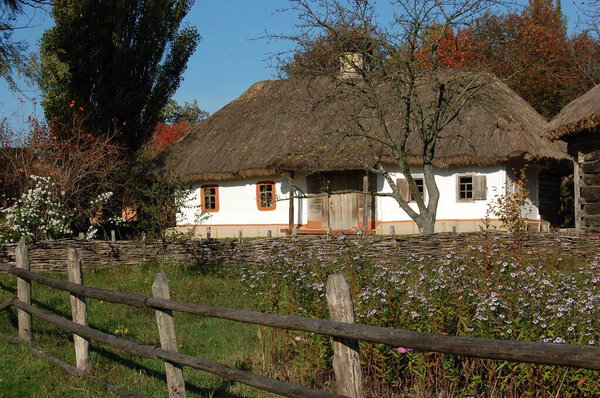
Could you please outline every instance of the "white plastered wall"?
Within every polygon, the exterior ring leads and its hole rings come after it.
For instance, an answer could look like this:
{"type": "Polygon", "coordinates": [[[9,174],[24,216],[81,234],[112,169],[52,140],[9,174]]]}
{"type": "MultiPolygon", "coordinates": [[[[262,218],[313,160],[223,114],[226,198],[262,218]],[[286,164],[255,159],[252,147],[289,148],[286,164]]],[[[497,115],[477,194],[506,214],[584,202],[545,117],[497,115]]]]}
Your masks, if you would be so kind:
{"type": "MultiPolygon", "coordinates": [[[[480,167],[456,168],[449,170],[437,170],[435,179],[440,193],[440,197],[437,212],[436,232],[457,232],[478,231],[483,224],[482,219],[486,218],[486,213],[495,197],[504,193],[507,186],[511,185],[512,174],[508,166],[499,165],[487,167],[480,167]],[[458,177],[467,175],[486,175],[487,195],[486,200],[458,201],[457,192],[458,177]]],[[[418,233],[418,228],[408,215],[399,206],[393,197],[377,197],[376,208],[378,224],[377,233],[388,234],[393,225],[396,233],[418,233]]],[[[531,192],[532,204],[524,215],[530,219],[539,220],[539,213],[537,207],[537,175],[538,171],[536,167],[528,169],[528,188],[531,192]]],[[[379,175],[377,183],[377,191],[383,193],[391,193],[391,188],[383,176],[379,175]]],[[[412,175],[417,178],[423,178],[422,168],[413,168],[412,175]]],[[[400,171],[392,169],[393,180],[404,177],[400,171]]],[[[417,210],[416,203],[409,204],[413,209],[417,210]]],[[[490,214],[488,218],[496,218],[490,214]]]]}
{"type": "MultiPolygon", "coordinates": [[[[211,227],[211,238],[238,237],[239,231],[246,237],[266,236],[270,233],[272,237],[286,234],[280,230],[288,228],[289,214],[290,183],[286,177],[265,177],[239,180],[217,181],[205,181],[192,186],[186,200],[186,204],[180,211],[177,217],[177,224],[180,230],[193,229],[195,235],[201,237],[206,236],[207,227],[211,227]],[[277,202],[275,210],[258,210],[256,189],[257,183],[265,181],[274,182],[277,202]],[[217,185],[219,211],[206,213],[201,215],[201,185],[217,185]]],[[[301,225],[306,222],[307,212],[306,199],[296,199],[294,201],[294,213],[295,223],[301,225]]],[[[302,191],[306,191],[306,178],[302,175],[295,178],[294,185],[302,191]]]]}
{"type": "MultiPolygon", "coordinates": [[[[177,220],[177,224],[180,230],[193,229],[196,236],[204,237],[209,226],[213,238],[237,237],[241,230],[244,237],[277,236],[284,235],[289,222],[289,200],[290,186],[287,177],[269,177],[224,181],[208,181],[197,184],[191,187],[186,206],[180,210],[177,220]],[[275,181],[277,200],[276,210],[262,211],[257,208],[256,199],[256,184],[262,181],[275,181]],[[200,186],[215,183],[219,188],[219,212],[209,213],[207,218],[200,218],[200,186]]],[[[503,193],[507,186],[511,188],[513,175],[511,169],[516,166],[498,165],[499,166],[459,168],[437,171],[436,182],[440,191],[440,198],[437,214],[436,232],[459,232],[478,231],[493,199],[503,193]],[[460,175],[486,175],[487,200],[461,201],[457,199],[457,182],[460,175]]],[[[376,201],[377,234],[388,234],[391,226],[395,226],[395,233],[419,233],[416,225],[393,198],[378,196],[376,201]]],[[[531,165],[527,170],[527,187],[531,193],[532,205],[523,215],[532,220],[539,220],[538,204],[538,175],[541,168],[531,165]]],[[[300,199],[296,197],[294,201],[294,223],[301,227],[306,225],[308,217],[308,199],[300,199]]],[[[294,185],[298,191],[296,195],[306,192],[306,176],[298,173],[294,179],[294,185]]],[[[377,175],[377,193],[391,193],[391,188],[383,176],[377,175]]],[[[423,176],[421,168],[413,168],[413,176],[418,178],[423,176]]],[[[392,170],[393,179],[404,177],[398,170],[392,170]]],[[[410,205],[416,209],[416,203],[410,205]]]]}

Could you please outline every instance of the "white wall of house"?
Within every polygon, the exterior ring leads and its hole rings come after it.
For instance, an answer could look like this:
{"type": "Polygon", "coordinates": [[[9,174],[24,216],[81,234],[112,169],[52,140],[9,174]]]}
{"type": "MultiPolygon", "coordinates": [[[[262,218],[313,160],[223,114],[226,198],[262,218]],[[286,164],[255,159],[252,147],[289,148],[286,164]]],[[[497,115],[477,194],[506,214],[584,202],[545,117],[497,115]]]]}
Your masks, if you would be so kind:
{"type": "MultiPolygon", "coordinates": [[[[177,221],[178,226],[200,226],[203,232],[207,227],[211,227],[213,237],[235,237],[241,229],[245,236],[266,236],[267,232],[273,236],[283,235],[281,230],[287,228],[289,220],[289,205],[290,189],[288,180],[284,177],[269,177],[226,181],[207,181],[193,186],[188,197],[187,204],[180,212],[177,221]],[[208,218],[200,220],[201,185],[216,184],[219,188],[219,212],[208,213],[208,218]],[[275,181],[277,202],[275,210],[266,211],[258,210],[256,184],[262,181],[275,181]]],[[[504,193],[506,188],[512,186],[511,180],[512,176],[511,166],[505,165],[486,167],[469,167],[437,171],[436,182],[440,191],[436,230],[443,231],[452,231],[456,222],[463,222],[458,230],[477,230],[481,222],[495,197],[504,193]],[[485,200],[460,201],[457,196],[458,177],[469,175],[486,175],[487,194],[485,200]]],[[[404,224],[397,232],[417,232],[416,227],[410,218],[391,197],[376,197],[376,217],[379,233],[388,233],[390,225],[404,224]]],[[[531,191],[532,205],[522,214],[527,218],[535,220],[539,219],[538,204],[538,185],[537,176],[540,170],[536,167],[530,167],[527,172],[528,180],[527,188],[531,191]]],[[[296,225],[306,225],[308,217],[308,199],[296,199],[294,201],[294,219],[296,225]]],[[[391,192],[390,186],[382,176],[377,175],[377,192],[383,193],[391,192]]],[[[296,174],[294,184],[302,192],[306,192],[306,175],[296,174]]],[[[413,176],[419,179],[423,175],[421,169],[413,168],[413,176]]],[[[398,170],[392,170],[393,179],[404,177],[398,170]]],[[[410,204],[416,209],[416,204],[410,204]]]]}
{"type": "MultiPolygon", "coordinates": [[[[501,165],[490,167],[479,167],[459,168],[448,170],[437,170],[435,179],[440,195],[437,214],[437,220],[453,220],[480,219],[484,217],[494,196],[503,193],[507,178],[506,169],[501,165]],[[459,176],[467,176],[470,175],[486,175],[487,195],[487,200],[476,200],[460,201],[457,196],[457,189],[459,176]]],[[[392,221],[406,221],[411,219],[399,206],[393,197],[378,197],[376,205],[378,220],[385,222],[392,221]]],[[[391,188],[383,176],[378,176],[378,191],[384,193],[392,192],[391,188]]],[[[413,168],[412,177],[419,178],[423,177],[422,169],[413,168]]],[[[405,178],[400,171],[394,169],[391,173],[394,179],[405,178]]],[[[411,207],[418,211],[416,203],[410,203],[411,207]]]]}

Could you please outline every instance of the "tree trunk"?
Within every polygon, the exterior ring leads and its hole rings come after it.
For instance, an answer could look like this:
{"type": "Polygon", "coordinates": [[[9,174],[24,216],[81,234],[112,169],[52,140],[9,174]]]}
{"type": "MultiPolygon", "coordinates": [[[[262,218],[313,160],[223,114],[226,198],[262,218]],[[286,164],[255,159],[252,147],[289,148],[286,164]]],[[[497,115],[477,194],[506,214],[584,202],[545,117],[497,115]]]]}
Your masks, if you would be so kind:
{"type": "Polygon", "coordinates": [[[435,217],[431,215],[427,214],[422,214],[414,220],[418,226],[420,234],[425,235],[429,235],[434,234],[435,222],[435,217]]]}

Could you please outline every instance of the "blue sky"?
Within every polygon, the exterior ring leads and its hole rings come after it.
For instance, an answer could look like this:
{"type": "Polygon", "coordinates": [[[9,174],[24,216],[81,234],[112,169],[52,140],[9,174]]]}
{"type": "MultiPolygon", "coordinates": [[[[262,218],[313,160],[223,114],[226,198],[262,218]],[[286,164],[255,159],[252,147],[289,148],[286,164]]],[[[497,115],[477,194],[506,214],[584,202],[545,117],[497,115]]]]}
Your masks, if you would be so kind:
{"type": "MultiPolygon", "coordinates": [[[[201,108],[209,112],[213,113],[243,93],[249,86],[258,81],[273,78],[275,74],[274,63],[270,61],[271,54],[291,49],[290,43],[260,39],[266,32],[277,33],[290,31],[294,22],[293,16],[275,11],[288,3],[284,0],[197,0],[186,20],[191,25],[196,26],[203,38],[190,60],[182,82],[174,98],[180,102],[198,100],[201,108]]],[[[29,115],[43,116],[43,112],[33,104],[32,98],[39,98],[39,93],[21,82],[20,87],[23,91],[11,94],[4,80],[0,79],[0,117],[9,116],[15,128],[29,115]]],[[[51,15],[38,10],[31,18],[31,28],[19,30],[13,35],[16,39],[28,41],[31,50],[36,50],[38,41],[44,30],[53,25],[51,15]]],[[[572,0],[563,0],[563,9],[571,25],[577,20],[576,11],[572,0]]],[[[518,0],[523,3],[527,0],[518,0]]]]}

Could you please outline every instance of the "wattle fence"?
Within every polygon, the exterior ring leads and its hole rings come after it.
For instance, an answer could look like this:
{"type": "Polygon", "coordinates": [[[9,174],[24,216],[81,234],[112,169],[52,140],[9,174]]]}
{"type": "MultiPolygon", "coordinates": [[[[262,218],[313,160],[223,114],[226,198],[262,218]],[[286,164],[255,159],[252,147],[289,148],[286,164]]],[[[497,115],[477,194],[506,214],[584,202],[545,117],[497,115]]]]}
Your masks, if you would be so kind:
{"type": "Polygon", "coordinates": [[[169,397],[185,397],[185,385],[181,368],[186,366],[198,369],[235,381],[287,397],[316,397],[323,398],[344,397],[363,398],[363,393],[358,340],[412,348],[416,350],[492,359],[575,367],[600,370],[600,347],[504,340],[442,335],[355,324],[352,304],[348,287],[342,274],[330,275],[327,286],[327,299],[331,320],[272,314],[170,300],[166,276],[160,272],[153,283],[153,297],[82,286],[81,261],[76,249],[70,248],[66,260],[70,282],[64,281],[29,271],[29,253],[23,240],[15,249],[15,266],[0,263],[0,270],[17,276],[17,296],[0,304],[0,312],[13,306],[18,309],[18,336],[0,335],[6,339],[28,346],[34,354],[45,358],[71,373],[103,383],[114,392],[131,397],[141,397],[140,395],[110,384],[93,376],[89,355],[89,341],[93,340],[138,356],[163,360],[169,397]],[[250,373],[177,352],[176,333],[172,316],[173,310],[205,317],[212,317],[290,330],[298,330],[332,336],[334,347],[334,367],[337,393],[320,391],[250,373]],[[160,346],[143,345],[88,327],[86,297],[134,307],[155,310],[160,346]],[[32,346],[32,315],[73,332],[76,357],[76,367],[49,356],[32,346]],[[42,310],[31,305],[31,282],[39,283],[70,293],[72,321],[42,310]]]}
{"type": "MultiPolygon", "coordinates": [[[[275,250],[286,248],[319,252],[323,258],[334,258],[347,248],[360,247],[364,257],[382,263],[397,262],[407,258],[417,256],[436,260],[443,259],[448,253],[467,248],[480,246],[485,236],[481,233],[442,233],[429,236],[418,235],[389,237],[383,236],[306,236],[275,238],[266,238],[251,240],[226,240],[178,241],[168,242],[157,240],[113,241],[85,240],[61,240],[36,242],[29,245],[31,270],[66,272],[65,259],[69,248],[75,248],[81,255],[84,261],[84,267],[114,267],[138,265],[158,259],[175,261],[185,263],[195,262],[202,263],[212,262],[226,265],[234,263],[260,263],[275,250]]],[[[523,254],[530,250],[538,254],[564,252],[570,256],[582,258],[591,257],[600,252],[600,233],[564,232],[532,233],[522,241],[523,254]]],[[[0,244],[0,263],[14,264],[16,244],[0,244]]],[[[512,242],[511,234],[495,232],[487,235],[487,239],[492,239],[496,246],[510,246],[512,242]]]]}

